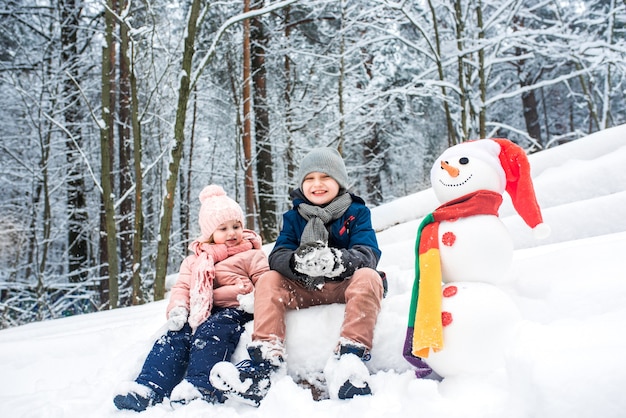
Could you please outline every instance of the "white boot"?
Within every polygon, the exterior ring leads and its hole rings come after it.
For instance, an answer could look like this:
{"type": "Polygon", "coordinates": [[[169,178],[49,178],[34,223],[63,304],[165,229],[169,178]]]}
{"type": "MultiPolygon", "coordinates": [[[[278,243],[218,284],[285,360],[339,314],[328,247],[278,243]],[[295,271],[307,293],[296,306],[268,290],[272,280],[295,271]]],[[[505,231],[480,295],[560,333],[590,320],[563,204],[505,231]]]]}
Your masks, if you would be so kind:
{"type": "Polygon", "coordinates": [[[331,399],[349,399],[355,396],[366,395],[372,394],[369,384],[370,373],[364,363],[369,357],[364,346],[353,344],[342,344],[339,348],[337,353],[328,360],[324,369],[324,373],[328,387],[328,392],[331,399]]]}
{"type": "Polygon", "coordinates": [[[242,361],[235,365],[229,362],[219,362],[212,369],[210,373],[210,382],[217,389],[223,392],[226,398],[255,406],[258,406],[269,390],[272,378],[283,374],[285,369],[283,355],[277,354],[283,351],[277,351],[276,347],[269,343],[253,343],[247,348],[251,359],[242,361]]]}
{"type": "Polygon", "coordinates": [[[186,380],[183,380],[173,389],[170,398],[170,403],[171,407],[175,409],[181,406],[188,404],[194,400],[198,399],[202,399],[202,395],[200,392],[193,384],[186,380]]]}

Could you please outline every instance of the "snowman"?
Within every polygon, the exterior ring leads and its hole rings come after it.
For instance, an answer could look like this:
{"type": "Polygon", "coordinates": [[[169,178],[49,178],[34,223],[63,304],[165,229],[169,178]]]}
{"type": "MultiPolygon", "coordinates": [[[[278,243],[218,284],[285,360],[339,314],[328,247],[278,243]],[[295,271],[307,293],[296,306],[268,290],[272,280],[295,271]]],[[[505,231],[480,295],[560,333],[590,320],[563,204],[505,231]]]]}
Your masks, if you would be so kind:
{"type": "Polygon", "coordinates": [[[550,233],[549,227],[543,223],[540,209],[537,203],[530,175],[530,167],[523,149],[506,139],[483,139],[467,142],[448,148],[435,162],[431,170],[431,185],[441,205],[425,218],[418,229],[416,245],[416,273],[409,315],[409,321],[403,355],[416,369],[416,376],[423,377],[434,371],[443,378],[466,373],[488,372],[503,366],[505,352],[521,314],[511,298],[497,286],[505,282],[513,257],[513,239],[499,217],[498,212],[505,191],[509,194],[514,207],[533,232],[536,238],[544,238],[550,233]]]}

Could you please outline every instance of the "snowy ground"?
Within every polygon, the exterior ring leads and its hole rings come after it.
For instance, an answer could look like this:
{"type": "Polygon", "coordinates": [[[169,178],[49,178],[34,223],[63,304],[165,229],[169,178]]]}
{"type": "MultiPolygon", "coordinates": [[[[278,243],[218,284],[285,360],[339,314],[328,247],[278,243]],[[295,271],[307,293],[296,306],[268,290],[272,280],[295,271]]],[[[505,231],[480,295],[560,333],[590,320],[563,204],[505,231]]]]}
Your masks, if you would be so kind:
{"type": "MultiPolygon", "coordinates": [[[[297,386],[289,376],[277,381],[259,408],[235,404],[213,405],[198,401],[174,411],[165,403],[142,412],[141,417],[390,417],[422,416],[427,418],[622,417],[626,412],[626,289],[626,124],[530,157],[538,199],[553,234],[546,240],[537,242],[507,200],[499,213],[514,238],[516,250],[505,291],[514,299],[524,317],[506,354],[506,367],[489,373],[463,375],[438,381],[417,379],[401,355],[413,277],[415,232],[422,217],[439,205],[430,189],[373,209],[374,222],[383,254],[380,266],[390,278],[390,290],[379,318],[370,368],[374,395],[346,401],[313,401],[310,392],[297,386]]],[[[147,305],[33,324],[0,331],[0,416],[9,418],[28,417],[132,417],[137,413],[116,410],[111,400],[122,382],[134,378],[164,321],[165,300],[147,305]]],[[[288,357],[291,375],[304,374],[322,368],[337,338],[343,306],[335,305],[291,313],[288,319],[288,357]]]]}

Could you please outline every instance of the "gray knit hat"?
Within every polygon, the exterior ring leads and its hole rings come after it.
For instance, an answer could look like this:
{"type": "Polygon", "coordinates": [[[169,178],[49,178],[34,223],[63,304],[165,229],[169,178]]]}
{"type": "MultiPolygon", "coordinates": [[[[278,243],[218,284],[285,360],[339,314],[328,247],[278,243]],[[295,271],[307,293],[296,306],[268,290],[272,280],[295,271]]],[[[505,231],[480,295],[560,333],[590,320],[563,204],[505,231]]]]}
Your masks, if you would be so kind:
{"type": "Polygon", "coordinates": [[[328,147],[313,149],[303,159],[300,165],[297,177],[298,181],[298,187],[301,187],[305,177],[312,172],[322,172],[332,177],[339,185],[341,189],[347,190],[348,186],[348,178],[344,160],[336,149],[328,147]]]}

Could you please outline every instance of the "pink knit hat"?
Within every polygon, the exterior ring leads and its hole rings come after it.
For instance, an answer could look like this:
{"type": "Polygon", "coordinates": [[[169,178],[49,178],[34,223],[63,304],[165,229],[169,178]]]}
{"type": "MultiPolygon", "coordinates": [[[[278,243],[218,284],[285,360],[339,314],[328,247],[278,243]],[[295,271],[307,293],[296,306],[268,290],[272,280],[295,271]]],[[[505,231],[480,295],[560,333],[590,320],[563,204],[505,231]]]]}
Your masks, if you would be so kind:
{"type": "Polygon", "coordinates": [[[204,188],[199,195],[199,199],[201,203],[201,207],[199,213],[199,223],[201,230],[203,240],[208,241],[211,237],[219,225],[228,221],[235,220],[239,221],[244,225],[244,218],[242,209],[238,203],[232,199],[228,197],[222,187],[217,185],[209,185],[204,188]]]}

